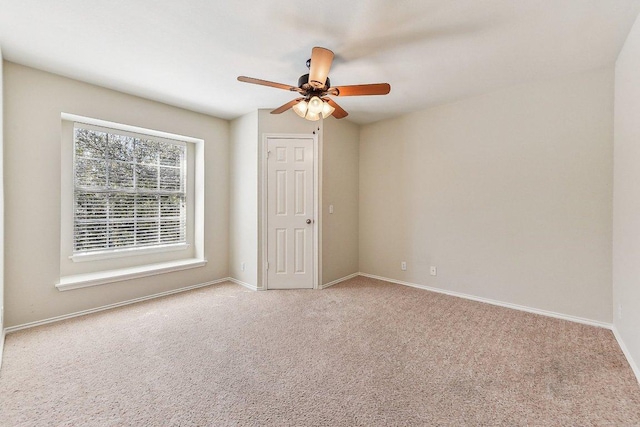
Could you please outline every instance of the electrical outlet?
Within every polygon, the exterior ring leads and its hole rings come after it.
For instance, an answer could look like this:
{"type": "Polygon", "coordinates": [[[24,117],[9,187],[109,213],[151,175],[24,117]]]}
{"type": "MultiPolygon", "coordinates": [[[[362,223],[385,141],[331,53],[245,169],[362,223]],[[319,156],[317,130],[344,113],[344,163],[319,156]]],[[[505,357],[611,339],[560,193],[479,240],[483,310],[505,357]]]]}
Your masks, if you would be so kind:
{"type": "Polygon", "coordinates": [[[332,214],[334,213],[334,207],[331,203],[331,205],[329,205],[329,213],[332,214]]]}
{"type": "Polygon", "coordinates": [[[407,263],[404,261],[402,261],[401,264],[401,270],[406,271],[407,269],[407,263]]]}
{"type": "Polygon", "coordinates": [[[243,261],[241,264],[241,271],[245,271],[245,264],[243,261]]]}
{"type": "Polygon", "coordinates": [[[619,320],[622,320],[623,316],[622,304],[620,302],[618,305],[618,313],[617,315],[619,320]]]}
{"type": "Polygon", "coordinates": [[[435,266],[430,266],[430,275],[435,276],[437,275],[437,267],[435,266]]]}

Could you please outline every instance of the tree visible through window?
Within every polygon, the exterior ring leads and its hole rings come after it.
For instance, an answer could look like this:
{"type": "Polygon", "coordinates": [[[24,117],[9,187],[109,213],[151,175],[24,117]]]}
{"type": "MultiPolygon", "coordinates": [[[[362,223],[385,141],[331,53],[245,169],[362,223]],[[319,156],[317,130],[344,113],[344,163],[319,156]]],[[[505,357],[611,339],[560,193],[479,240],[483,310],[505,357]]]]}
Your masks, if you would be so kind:
{"type": "Polygon", "coordinates": [[[186,146],[177,141],[173,143],[161,140],[141,138],[75,126],[74,137],[74,253],[89,252],[186,243],[186,146]]]}

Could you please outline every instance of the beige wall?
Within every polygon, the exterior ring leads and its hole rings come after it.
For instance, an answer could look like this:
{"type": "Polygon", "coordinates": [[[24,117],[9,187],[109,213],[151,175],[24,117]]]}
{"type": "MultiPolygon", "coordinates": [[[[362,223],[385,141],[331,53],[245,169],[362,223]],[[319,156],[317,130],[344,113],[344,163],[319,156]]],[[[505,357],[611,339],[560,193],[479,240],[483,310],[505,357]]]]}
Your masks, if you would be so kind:
{"type": "Polygon", "coordinates": [[[614,324],[633,359],[637,376],[640,381],[640,217],[640,19],[637,19],[617,60],[615,71],[615,118],[613,224],[613,284],[614,324]]]}
{"type": "Polygon", "coordinates": [[[222,278],[228,277],[228,161],[229,122],[61,77],[4,61],[5,153],[6,210],[5,259],[6,300],[11,302],[6,308],[6,327],[66,314],[222,278]],[[205,267],[75,290],[60,292],[54,286],[60,275],[60,206],[61,158],[60,152],[61,112],[74,114],[205,139],[205,257],[209,261],[205,267]]]}
{"type": "Polygon", "coordinates": [[[613,104],[613,69],[606,69],[515,87],[366,126],[360,132],[360,272],[603,322],[611,322],[611,231],[613,104]],[[438,276],[430,276],[428,268],[433,265],[438,267],[438,276]],[[400,271],[400,261],[408,262],[408,271],[400,271]]]}
{"type": "MultiPolygon", "coordinates": [[[[290,111],[276,116],[263,109],[229,122],[5,62],[5,135],[6,225],[6,294],[12,305],[7,308],[7,327],[230,276],[251,284],[261,286],[259,216],[262,136],[267,133],[317,133],[322,150],[322,284],[357,271],[605,322],[612,319],[611,282],[611,241],[613,70],[607,69],[512,88],[361,127],[345,121],[307,122],[290,111]],[[60,274],[60,112],[71,113],[205,139],[206,172],[205,247],[207,267],[65,292],[53,288],[60,274]],[[429,276],[429,265],[438,266],[438,277],[429,276]],[[27,180],[21,179],[25,170],[38,171],[27,180]],[[408,261],[408,271],[400,271],[400,261],[408,261]],[[328,214],[329,205],[334,204],[334,214],[328,214]]],[[[628,68],[622,54],[617,68],[618,81],[628,68]]]]}
{"type": "Polygon", "coordinates": [[[229,273],[231,277],[253,286],[258,286],[258,138],[258,115],[257,111],[232,120],[230,128],[230,143],[229,156],[230,178],[229,251],[229,273]],[[243,262],[245,266],[245,270],[240,269],[243,262]]]}
{"type": "Polygon", "coordinates": [[[358,197],[359,175],[359,126],[343,119],[339,120],[332,118],[324,120],[323,129],[323,170],[322,207],[321,211],[323,236],[322,243],[323,254],[322,281],[325,284],[358,272],[359,268],[358,249],[358,197]],[[334,214],[329,214],[329,208],[332,204],[334,208],[334,214]]]}

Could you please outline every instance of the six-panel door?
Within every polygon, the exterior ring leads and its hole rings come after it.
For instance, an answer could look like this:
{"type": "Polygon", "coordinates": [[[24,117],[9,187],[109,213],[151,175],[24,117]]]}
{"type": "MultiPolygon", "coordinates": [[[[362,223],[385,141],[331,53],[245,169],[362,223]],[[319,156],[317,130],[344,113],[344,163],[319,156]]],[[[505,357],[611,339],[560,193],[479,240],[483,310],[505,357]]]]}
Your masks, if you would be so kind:
{"type": "Polygon", "coordinates": [[[276,139],[269,138],[267,144],[268,155],[267,188],[267,257],[268,265],[267,276],[269,289],[313,288],[313,242],[314,200],[313,169],[313,139],[276,139]]]}

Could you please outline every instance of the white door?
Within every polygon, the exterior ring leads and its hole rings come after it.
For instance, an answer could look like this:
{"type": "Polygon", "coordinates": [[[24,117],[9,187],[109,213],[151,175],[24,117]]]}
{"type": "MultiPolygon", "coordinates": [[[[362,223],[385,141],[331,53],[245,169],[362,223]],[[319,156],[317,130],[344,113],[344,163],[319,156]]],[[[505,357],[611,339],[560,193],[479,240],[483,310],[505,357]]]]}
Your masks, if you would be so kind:
{"type": "Polygon", "coordinates": [[[313,288],[314,262],[314,185],[313,138],[288,139],[284,138],[267,138],[267,245],[267,289],[313,288]]]}

